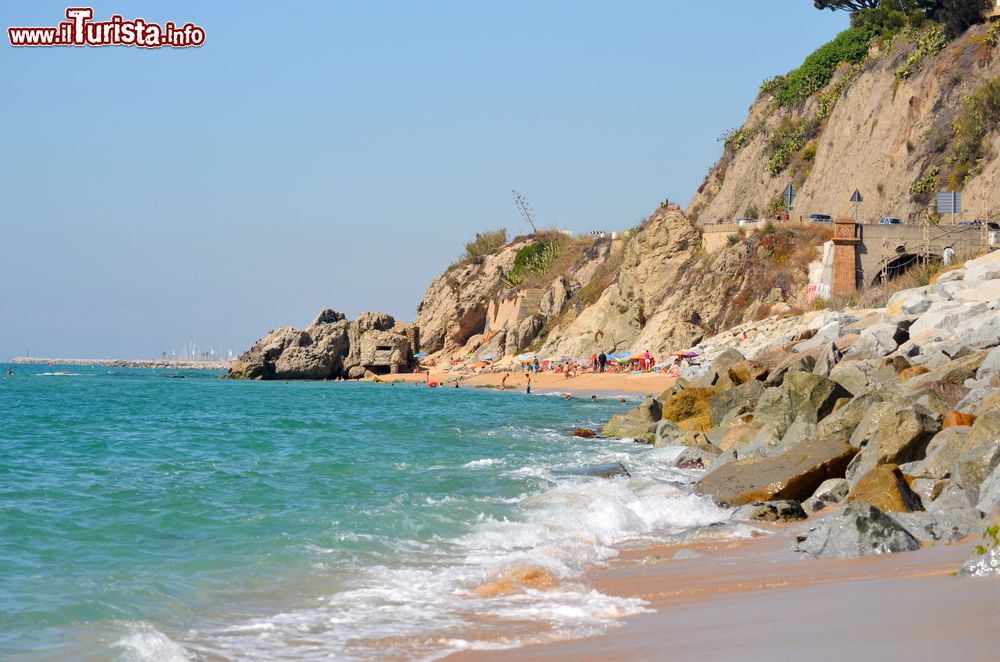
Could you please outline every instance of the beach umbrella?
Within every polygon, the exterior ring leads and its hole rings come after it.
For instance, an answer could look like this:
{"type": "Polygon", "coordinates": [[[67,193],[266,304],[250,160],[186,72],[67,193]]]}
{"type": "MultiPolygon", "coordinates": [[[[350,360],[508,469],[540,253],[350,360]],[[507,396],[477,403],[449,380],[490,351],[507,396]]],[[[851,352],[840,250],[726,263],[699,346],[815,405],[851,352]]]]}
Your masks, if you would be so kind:
{"type": "Polygon", "coordinates": [[[473,363],[470,367],[476,368],[480,368],[487,367],[488,363],[484,361],[478,361],[480,362],[473,363]]]}
{"type": "Polygon", "coordinates": [[[671,352],[671,356],[678,356],[686,358],[695,357],[701,355],[697,352],[693,351],[686,350],[688,351],[679,351],[671,352]]]}
{"type": "Polygon", "coordinates": [[[577,365],[589,365],[590,363],[590,359],[585,357],[585,358],[578,359],[576,362],[577,365]]]}
{"type": "Polygon", "coordinates": [[[632,357],[633,355],[632,353],[627,351],[623,351],[618,353],[616,358],[619,360],[626,360],[632,357]]]}
{"type": "Polygon", "coordinates": [[[487,360],[496,358],[496,354],[494,353],[490,353],[483,355],[483,357],[482,358],[487,360]]]}
{"type": "Polygon", "coordinates": [[[417,358],[424,358],[428,356],[426,353],[422,352],[421,353],[415,354],[414,357],[417,358]]]}
{"type": "Polygon", "coordinates": [[[516,359],[523,362],[526,361],[532,361],[535,359],[535,355],[530,353],[525,353],[517,356],[516,359]]]}

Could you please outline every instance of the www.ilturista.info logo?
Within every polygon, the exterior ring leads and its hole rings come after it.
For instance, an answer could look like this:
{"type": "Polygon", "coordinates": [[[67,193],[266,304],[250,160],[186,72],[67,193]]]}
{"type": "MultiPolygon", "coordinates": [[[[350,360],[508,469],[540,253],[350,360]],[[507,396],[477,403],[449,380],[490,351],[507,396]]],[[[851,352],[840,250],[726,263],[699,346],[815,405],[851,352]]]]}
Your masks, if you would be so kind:
{"type": "Polygon", "coordinates": [[[112,15],[109,21],[99,22],[92,21],[94,13],[91,7],[73,7],[65,9],[66,20],[53,27],[8,27],[8,36],[11,45],[17,47],[92,46],[132,46],[146,48],[175,48],[198,47],[204,44],[206,36],[204,28],[189,22],[180,27],[170,21],[163,25],[148,23],[142,18],[126,20],[120,15],[112,15]]]}

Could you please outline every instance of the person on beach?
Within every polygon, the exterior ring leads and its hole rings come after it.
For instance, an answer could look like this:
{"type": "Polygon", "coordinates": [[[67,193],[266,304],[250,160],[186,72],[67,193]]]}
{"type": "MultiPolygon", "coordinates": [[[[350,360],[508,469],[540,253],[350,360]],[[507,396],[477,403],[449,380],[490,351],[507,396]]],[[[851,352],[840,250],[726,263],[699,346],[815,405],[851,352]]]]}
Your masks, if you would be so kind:
{"type": "Polygon", "coordinates": [[[597,395],[592,395],[591,398],[591,402],[596,402],[598,398],[597,395]]]}
{"type": "Polygon", "coordinates": [[[526,377],[526,394],[531,394],[531,374],[529,373],[526,377]]]}
{"type": "Polygon", "coordinates": [[[650,354],[648,348],[644,353],[642,359],[643,367],[643,371],[648,371],[651,367],[651,362],[652,358],[650,354]]]}
{"type": "Polygon", "coordinates": [[[533,373],[537,374],[539,371],[540,367],[540,363],[538,357],[536,356],[533,361],[532,364],[532,369],[533,373]]]}
{"type": "Polygon", "coordinates": [[[506,388],[506,382],[509,375],[509,373],[505,373],[501,379],[500,390],[505,390],[506,388]]]}
{"type": "Polygon", "coordinates": [[[604,373],[606,368],[607,362],[607,355],[602,351],[598,356],[599,373],[604,373]]]}

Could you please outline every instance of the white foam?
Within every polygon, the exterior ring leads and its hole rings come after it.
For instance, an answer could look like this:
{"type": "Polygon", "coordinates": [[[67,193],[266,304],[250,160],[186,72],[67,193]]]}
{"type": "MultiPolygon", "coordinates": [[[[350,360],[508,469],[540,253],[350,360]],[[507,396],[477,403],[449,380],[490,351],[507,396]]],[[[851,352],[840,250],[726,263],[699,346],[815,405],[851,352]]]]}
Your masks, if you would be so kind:
{"type": "MultiPolygon", "coordinates": [[[[192,633],[190,648],[211,657],[250,659],[376,659],[392,657],[434,659],[454,650],[503,649],[542,639],[587,636],[606,630],[625,616],[645,611],[642,600],[603,595],[581,582],[585,570],[613,558],[622,543],[687,535],[751,535],[750,531],[717,526],[727,520],[731,512],[717,507],[709,499],[691,494],[692,474],[663,466],[671,451],[653,451],[630,444],[604,442],[576,446],[559,430],[546,431],[559,446],[549,458],[538,454],[523,458],[524,466],[514,466],[514,458],[483,458],[466,463],[463,468],[479,470],[493,469],[499,475],[538,483],[519,497],[483,497],[464,499],[458,494],[423,498],[420,503],[428,507],[468,506],[475,503],[513,503],[506,517],[480,512],[465,534],[449,539],[432,538],[431,542],[381,540],[393,555],[380,557],[382,565],[371,565],[371,559],[353,569],[350,587],[321,600],[321,604],[254,619],[228,629],[192,633]],[[524,567],[543,569],[559,580],[553,590],[522,589],[510,595],[482,597],[477,588],[524,567]],[[570,473],[581,466],[622,461],[632,478],[601,479],[570,473]]],[[[345,532],[337,535],[342,540],[365,540],[371,537],[345,532]]]]}
{"type": "Polygon", "coordinates": [[[186,662],[195,658],[182,646],[148,623],[144,622],[129,624],[130,632],[114,645],[122,650],[123,659],[136,662],[186,662]]]}
{"type": "Polygon", "coordinates": [[[501,458],[485,458],[468,462],[462,467],[468,469],[486,467],[503,464],[504,460],[501,458]]]}

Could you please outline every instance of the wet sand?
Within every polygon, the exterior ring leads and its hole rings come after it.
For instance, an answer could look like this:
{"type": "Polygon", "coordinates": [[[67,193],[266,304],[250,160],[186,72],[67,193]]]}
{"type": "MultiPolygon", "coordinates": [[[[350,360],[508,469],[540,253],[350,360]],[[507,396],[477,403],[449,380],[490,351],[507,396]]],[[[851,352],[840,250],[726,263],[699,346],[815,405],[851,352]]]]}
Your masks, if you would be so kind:
{"type": "MultiPolygon", "coordinates": [[[[581,373],[574,377],[567,379],[564,374],[543,372],[531,375],[532,391],[538,393],[565,392],[578,396],[617,394],[644,395],[658,395],[674,383],[674,378],[658,373],[607,373],[601,374],[581,373]]],[[[435,381],[451,387],[457,381],[463,387],[499,387],[504,375],[508,375],[506,386],[508,390],[524,390],[526,383],[526,373],[514,372],[510,373],[498,372],[467,375],[432,371],[428,378],[424,373],[391,375],[380,378],[384,382],[414,382],[435,381]]]]}
{"type": "Polygon", "coordinates": [[[647,547],[624,552],[609,568],[595,571],[590,578],[591,586],[607,594],[642,597],[656,611],[624,619],[623,626],[591,638],[534,645],[502,651],[474,651],[450,656],[448,660],[778,660],[791,659],[830,660],[876,660],[905,659],[996,660],[1000,651],[1000,578],[966,578],[953,575],[972,554],[976,540],[915,552],[849,560],[804,560],[782,551],[789,538],[779,535],[750,540],[647,547]],[[699,552],[701,557],[673,561],[674,554],[683,549],[699,552]]]}

